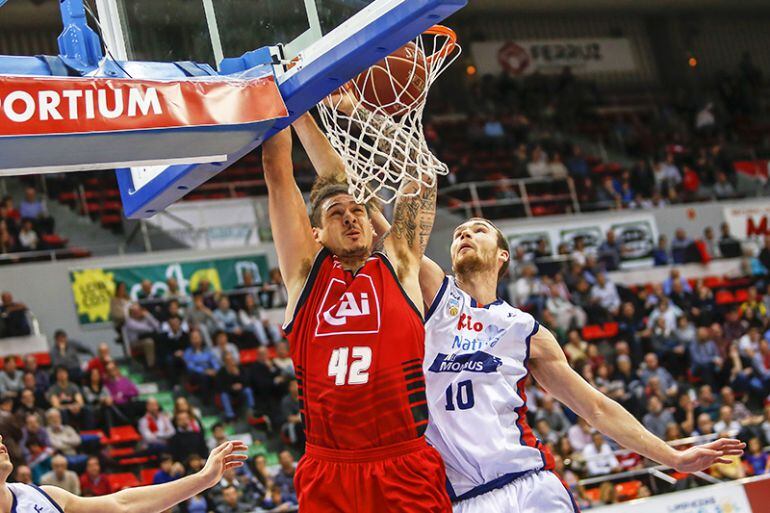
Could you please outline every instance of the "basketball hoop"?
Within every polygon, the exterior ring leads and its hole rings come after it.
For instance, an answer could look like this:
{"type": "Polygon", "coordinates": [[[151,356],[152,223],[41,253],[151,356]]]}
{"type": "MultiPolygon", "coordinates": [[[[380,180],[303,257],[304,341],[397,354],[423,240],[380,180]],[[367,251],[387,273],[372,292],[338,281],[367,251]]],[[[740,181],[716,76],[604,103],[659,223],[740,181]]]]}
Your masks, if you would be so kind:
{"type": "Polygon", "coordinates": [[[365,203],[374,198],[389,203],[399,196],[416,196],[422,188],[435,186],[436,176],[448,174],[448,167],[434,156],[428,147],[423,130],[423,114],[429,89],[445,69],[459,57],[461,49],[457,43],[455,32],[446,27],[437,25],[359,75],[319,104],[318,109],[329,140],[344,161],[350,193],[358,203],[365,203]],[[421,186],[404,186],[411,183],[421,186]]]}

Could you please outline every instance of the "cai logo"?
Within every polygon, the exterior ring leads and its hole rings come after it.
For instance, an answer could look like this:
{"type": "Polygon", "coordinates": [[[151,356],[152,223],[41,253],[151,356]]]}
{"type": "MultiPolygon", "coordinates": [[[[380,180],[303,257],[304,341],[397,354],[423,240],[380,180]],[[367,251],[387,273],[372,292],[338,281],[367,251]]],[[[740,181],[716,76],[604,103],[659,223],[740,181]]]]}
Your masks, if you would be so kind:
{"type": "Polygon", "coordinates": [[[358,274],[350,285],[341,280],[334,278],[329,283],[317,315],[316,336],[325,336],[347,334],[355,334],[378,333],[380,328],[380,309],[378,296],[371,277],[365,274],[358,274]]]}

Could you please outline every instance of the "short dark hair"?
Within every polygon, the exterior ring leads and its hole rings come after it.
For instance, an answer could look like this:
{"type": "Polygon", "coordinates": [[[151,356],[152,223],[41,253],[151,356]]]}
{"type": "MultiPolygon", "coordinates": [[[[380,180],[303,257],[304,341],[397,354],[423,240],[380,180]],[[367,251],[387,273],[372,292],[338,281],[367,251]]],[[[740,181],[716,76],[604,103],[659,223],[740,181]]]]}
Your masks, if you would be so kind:
{"type": "Polygon", "coordinates": [[[160,455],[159,459],[159,463],[164,463],[170,461],[172,464],[174,461],[173,457],[169,454],[168,453],[164,453],[160,455]]]}
{"type": "Polygon", "coordinates": [[[54,338],[58,338],[62,336],[67,336],[67,333],[62,329],[57,329],[54,333],[54,338]]]}
{"type": "MultiPolygon", "coordinates": [[[[328,177],[324,177],[318,178],[314,183],[310,195],[310,211],[309,215],[312,228],[320,228],[322,224],[323,213],[321,209],[323,202],[332,197],[342,194],[350,194],[348,185],[344,178],[338,175],[328,177]]],[[[365,203],[367,213],[370,217],[373,209],[378,207],[377,202],[375,200],[365,203]]]]}

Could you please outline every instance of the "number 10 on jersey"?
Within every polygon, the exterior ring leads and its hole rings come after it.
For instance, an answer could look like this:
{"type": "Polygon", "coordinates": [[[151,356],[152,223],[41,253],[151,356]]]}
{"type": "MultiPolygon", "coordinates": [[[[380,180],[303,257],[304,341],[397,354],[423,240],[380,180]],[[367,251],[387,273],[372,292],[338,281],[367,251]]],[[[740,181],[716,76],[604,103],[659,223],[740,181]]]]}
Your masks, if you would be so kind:
{"type": "Polygon", "coordinates": [[[356,346],[351,348],[343,347],[333,350],[328,367],[328,375],[335,378],[335,383],[337,386],[350,385],[359,385],[368,383],[369,379],[369,375],[368,371],[370,367],[372,358],[372,351],[370,347],[362,346],[356,346]]]}

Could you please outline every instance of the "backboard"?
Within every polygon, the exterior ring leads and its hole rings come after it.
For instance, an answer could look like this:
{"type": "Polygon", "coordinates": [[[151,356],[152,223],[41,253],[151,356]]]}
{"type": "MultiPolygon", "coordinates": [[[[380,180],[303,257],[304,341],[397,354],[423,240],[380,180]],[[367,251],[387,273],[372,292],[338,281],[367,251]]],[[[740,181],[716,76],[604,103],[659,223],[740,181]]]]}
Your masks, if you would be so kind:
{"type": "MultiPolygon", "coordinates": [[[[7,77],[15,88],[19,76],[83,77],[111,88],[123,87],[122,79],[141,81],[167,81],[172,93],[176,84],[222,82],[245,78],[247,86],[272,88],[281,109],[267,109],[246,119],[247,124],[231,124],[175,129],[184,134],[186,130],[217,143],[193,161],[172,157],[158,165],[158,154],[144,159],[145,148],[152,146],[155,152],[174,148],[175,135],[166,143],[155,137],[157,130],[136,131],[132,148],[122,148],[120,140],[128,142],[132,134],[112,133],[111,147],[128,153],[126,163],[148,162],[150,167],[117,169],[117,176],[126,217],[150,217],[231,165],[306,112],[341,85],[467,4],[467,0],[92,0],[59,0],[65,32],[59,37],[60,55],[56,57],[26,57],[0,56],[0,79],[7,77]],[[94,30],[99,32],[105,47],[103,52],[94,30]],[[240,138],[230,137],[230,133],[239,133],[240,138]]],[[[75,138],[57,134],[63,145],[70,143],[65,150],[84,162],[93,152],[79,144],[88,134],[75,138]]],[[[199,143],[179,138],[177,144],[194,150],[199,143]]],[[[121,162],[122,156],[111,161],[93,157],[94,163],[121,162]]],[[[81,163],[73,161],[67,170],[77,170],[81,163]]],[[[6,137],[7,146],[13,148],[16,140],[6,137]]],[[[34,161],[45,152],[31,152],[34,161]]],[[[208,113],[216,118],[216,107],[208,113]]],[[[170,99],[169,106],[179,105],[170,99]]],[[[97,87],[87,83],[82,87],[97,87]]]]}

